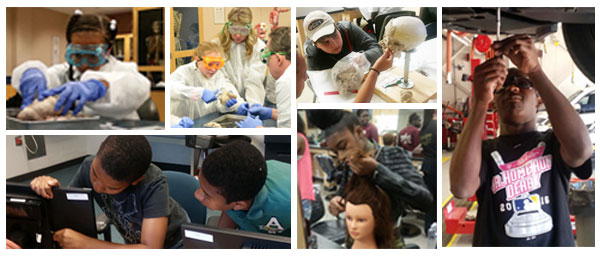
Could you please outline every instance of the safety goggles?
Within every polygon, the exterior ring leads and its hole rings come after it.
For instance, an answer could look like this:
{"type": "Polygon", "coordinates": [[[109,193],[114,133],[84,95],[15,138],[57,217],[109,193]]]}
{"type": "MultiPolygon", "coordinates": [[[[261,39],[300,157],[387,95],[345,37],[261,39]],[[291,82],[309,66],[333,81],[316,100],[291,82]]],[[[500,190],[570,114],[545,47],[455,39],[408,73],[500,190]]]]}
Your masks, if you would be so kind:
{"type": "Polygon", "coordinates": [[[217,69],[217,70],[223,67],[224,65],[224,60],[222,57],[204,56],[199,58],[201,59],[200,60],[203,64],[206,69],[217,69]]]}
{"type": "Polygon", "coordinates": [[[533,87],[533,83],[528,79],[526,77],[520,76],[509,76],[511,77],[507,77],[504,83],[500,89],[496,89],[493,94],[498,94],[503,92],[504,91],[509,87],[513,85],[517,86],[520,89],[528,89],[533,87]]]}
{"type": "Polygon", "coordinates": [[[287,53],[285,52],[273,52],[271,51],[266,48],[265,48],[261,50],[261,54],[260,55],[261,61],[265,64],[269,63],[268,62],[268,58],[272,55],[277,54],[283,55],[287,55],[287,53]]]}
{"type": "Polygon", "coordinates": [[[70,65],[77,66],[81,66],[85,63],[89,67],[98,67],[106,62],[105,55],[108,49],[108,44],[96,44],[88,45],[72,44],[68,44],[66,52],[65,57],[67,61],[70,65]]]}
{"type": "Polygon", "coordinates": [[[228,27],[229,34],[234,35],[239,34],[243,36],[247,36],[250,34],[251,28],[251,24],[241,25],[234,25],[230,22],[227,22],[226,25],[230,25],[228,27]]]}

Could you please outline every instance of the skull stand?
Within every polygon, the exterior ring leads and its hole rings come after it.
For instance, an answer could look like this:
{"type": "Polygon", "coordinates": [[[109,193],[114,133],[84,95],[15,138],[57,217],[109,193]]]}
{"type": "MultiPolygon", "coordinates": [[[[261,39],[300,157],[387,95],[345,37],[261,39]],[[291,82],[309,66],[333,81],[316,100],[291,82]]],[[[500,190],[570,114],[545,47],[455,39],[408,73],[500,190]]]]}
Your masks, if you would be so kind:
{"type": "Polygon", "coordinates": [[[408,77],[409,75],[409,71],[410,57],[411,53],[415,52],[415,48],[410,50],[402,50],[405,54],[404,74],[404,76],[400,80],[398,84],[400,88],[409,89],[414,87],[414,82],[410,81],[408,77]]]}

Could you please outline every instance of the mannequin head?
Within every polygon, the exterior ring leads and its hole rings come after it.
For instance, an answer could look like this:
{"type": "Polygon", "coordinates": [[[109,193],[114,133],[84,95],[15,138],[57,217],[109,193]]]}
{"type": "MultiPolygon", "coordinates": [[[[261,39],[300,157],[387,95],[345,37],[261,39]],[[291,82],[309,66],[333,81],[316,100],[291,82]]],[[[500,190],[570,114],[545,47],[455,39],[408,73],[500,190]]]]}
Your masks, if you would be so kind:
{"type": "Polygon", "coordinates": [[[367,244],[374,239],[377,248],[391,248],[394,239],[393,234],[393,223],[390,218],[390,201],[386,193],[370,181],[370,178],[354,175],[350,179],[346,188],[346,222],[349,235],[354,239],[354,246],[367,244]]]}

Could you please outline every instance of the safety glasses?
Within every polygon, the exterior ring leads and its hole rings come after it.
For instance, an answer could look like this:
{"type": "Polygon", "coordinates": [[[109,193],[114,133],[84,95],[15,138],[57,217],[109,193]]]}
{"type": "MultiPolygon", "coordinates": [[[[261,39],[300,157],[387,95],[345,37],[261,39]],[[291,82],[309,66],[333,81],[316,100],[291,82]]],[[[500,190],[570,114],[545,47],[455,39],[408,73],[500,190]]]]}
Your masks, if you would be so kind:
{"type": "Polygon", "coordinates": [[[105,56],[108,49],[108,44],[96,44],[88,45],[72,44],[68,44],[66,52],[65,57],[67,61],[70,65],[77,66],[81,66],[84,64],[92,68],[100,66],[106,62],[105,56]]]}
{"type": "Polygon", "coordinates": [[[204,56],[199,58],[201,59],[200,60],[203,64],[205,68],[210,69],[217,69],[217,70],[223,67],[224,65],[224,60],[222,57],[204,56]]]}
{"type": "Polygon", "coordinates": [[[251,24],[241,25],[234,25],[230,22],[227,22],[226,25],[230,25],[228,26],[228,30],[231,35],[235,35],[240,34],[238,35],[246,36],[250,34],[251,28],[251,24]]]}
{"type": "Polygon", "coordinates": [[[533,84],[530,80],[525,77],[521,76],[509,76],[511,77],[507,77],[504,83],[500,89],[496,89],[493,94],[497,94],[501,93],[506,90],[509,86],[514,85],[518,87],[520,89],[525,89],[532,88],[533,84]]]}
{"type": "Polygon", "coordinates": [[[265,48],[261,50],[261,54],[260,55],[261,61],[265,64],[269,63],[268,62],[268,58],[272,55],[277,54],[283,55],[287,55],[287,53],[285,52],[273,52],[271,51],[266,48],[265,48]]]}

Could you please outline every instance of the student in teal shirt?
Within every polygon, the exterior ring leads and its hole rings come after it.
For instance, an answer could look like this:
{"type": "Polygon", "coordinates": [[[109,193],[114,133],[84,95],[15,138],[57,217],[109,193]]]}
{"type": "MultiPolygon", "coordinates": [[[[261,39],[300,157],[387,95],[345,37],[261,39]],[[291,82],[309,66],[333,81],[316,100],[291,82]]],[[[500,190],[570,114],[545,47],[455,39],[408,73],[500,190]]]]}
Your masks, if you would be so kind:
{"type": "Polygon", "coordinates": [[[239,140],[222,147],[209,154],[203,163],[198,176],[201,187],[195,192],[195,197],[203,203],[207,208],[223,211],[219,220],[219,227],[232,228],[238,228],[242,230],[291,237],[291,168],[290,164],[272,160],[266,161],[260,151],[250,143],[239,140]]]}

